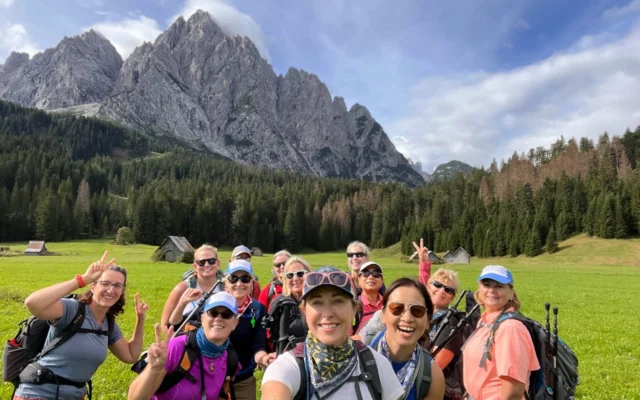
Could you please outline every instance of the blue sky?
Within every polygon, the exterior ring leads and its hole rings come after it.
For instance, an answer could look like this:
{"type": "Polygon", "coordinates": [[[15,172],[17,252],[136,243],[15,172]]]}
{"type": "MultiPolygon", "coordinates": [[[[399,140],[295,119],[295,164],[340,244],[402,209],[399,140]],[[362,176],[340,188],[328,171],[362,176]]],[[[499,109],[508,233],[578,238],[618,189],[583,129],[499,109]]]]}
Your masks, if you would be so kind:
{"type": "Polygon", "coordinates": [[[536,146],[547,146],[560,136],[596,138],[605,131],[621,135],[627,127],[636,128],[640,119],[640,53],[640,0],[585,1],[565,0],[462,0],[458,1],[306,0],[179,0],[135,1],[113,0],[0,0],[0,64],[13,49],[34,53],[53,46],[65,35],[72,36],[92,27],[110,39],[124,58],[142,41],[151,41],[179,15],[190,16],[197,8],[206,9],[227,33],[249,36],[278,73],[285,73],[290,66],[317,74],[327,85],[332,94],[344,97],[348,106],[358,103],[367,106],[400,151],[431,172],[436,165],[454,159],[481,166],[536,146]]]}

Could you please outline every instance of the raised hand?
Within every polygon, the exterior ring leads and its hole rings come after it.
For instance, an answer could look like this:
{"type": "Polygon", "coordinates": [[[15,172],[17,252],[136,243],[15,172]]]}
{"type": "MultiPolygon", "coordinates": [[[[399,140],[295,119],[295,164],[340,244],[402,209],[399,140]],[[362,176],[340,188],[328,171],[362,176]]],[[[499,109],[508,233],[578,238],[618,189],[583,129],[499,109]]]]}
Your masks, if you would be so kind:
{"type": "Polygon", "coordinates": [[[186,306],[190,302],[198,300],[202,295],[202,290],[194,288],[187,288],[183,293],[179,301],[182,305],[186,306]]]}
{"type": "Polygon", "coordinates": [[[89,284],[94,282],[100,277],[103,272],[111,266],[115,264],[116,259],[114,258],[107,262],[108,251],[105,252],[100,260],[91,264],[88,268],[83,277],[85,284],[89,284]]]}
{"type": "Polygon", "coordinates": [[[423,238],[420,238],[420,245],[419,245],[415,242],[413,242],[413,245],[417,252],[419,257],[419,261],[420,263],[427,262],[428,260],[428,248],[425,247],[423,238]]]}
{"type": "Polygon", "coordinates": [[[162,341],[161,334],[161,330],[160,325],[156,323],[154,326],[156,342],[152,344],[147,352],[147,364],[155,373],[163,369],[168,357],[168,345],[174,334],[174,329],[172,325],[167,332],[166,338],[162,341]]]}
{"type": "Polygon", "coordinates": [[[140,296],[139,292],[136,292],[134,296],[135,307],[136,313],[139,317],[144,317],[149,308],[149,306],[147,303],[140,301],[140,296]]]}

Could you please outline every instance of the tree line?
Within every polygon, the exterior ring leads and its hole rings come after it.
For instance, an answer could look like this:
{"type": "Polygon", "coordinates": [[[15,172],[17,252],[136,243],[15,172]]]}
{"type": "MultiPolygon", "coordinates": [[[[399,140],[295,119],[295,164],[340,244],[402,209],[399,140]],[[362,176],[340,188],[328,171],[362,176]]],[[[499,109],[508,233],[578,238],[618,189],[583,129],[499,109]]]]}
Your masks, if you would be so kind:
{"type": "Polygon", "coordinates": [[[401,241],[403,253],[412,253],[412,241],[422,236],[430,248],[440,252],[463,246],[470,254],[481,257],[526,254],[530,256],[557,249],[557,243],[578,232],[605,238],[624,238],[640,232],[640,178],[635,168],[640,154],[640,128],[611,139],[605,132],[596,143],[586,138],[566,141],[562,137],[549,149],[540,147],[498,163],[494,161],[488,169],[475,169],[471,174],[413,189],[401,184],[319,178],[235,163],[189,147],[176,140],[154,137],[98,119],[50,114],[0,101],[0,242],[35,240],[56,241],[113,236],[119,227],[131,227],[137,242],[158,245],[168,234],[186,236],[192,244],[236,245],[241,243],[271,252],[280,248],[325,250],[344,249],[351,240],[361,240],[375,247],[385,247],[401,241]]]}

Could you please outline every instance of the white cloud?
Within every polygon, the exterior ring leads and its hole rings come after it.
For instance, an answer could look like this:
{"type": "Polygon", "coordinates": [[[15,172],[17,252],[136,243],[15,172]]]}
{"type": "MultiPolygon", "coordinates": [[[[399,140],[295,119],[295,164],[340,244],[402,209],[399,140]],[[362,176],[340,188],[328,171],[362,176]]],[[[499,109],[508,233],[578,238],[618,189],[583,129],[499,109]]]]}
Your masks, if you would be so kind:
{"type": "Polygon", "coordinates": [[[152,42],[162,33],[156,21],[145,16],[141,16],[136,19],[126,19],[118,21],[105,21],[84,29],[84,30],[93,29],[107,38],[113,45],[122,57],[126,59],[135,48],[147,40],[152,42]]]}
{"type": "Polygon", "coordinates": [[[169,23],[173,23],[181,14],[186,20],[199,9],[208,12],[213,20],[223,31],[226,35],[235,35],[246,36],[251,40],[258,50],[263,58],[270,60],[269,52],[267,48],[265,34],[255,20],[250,16],[241,12],[225,1],[223,0],[187,0],[181,12],[170,20],[169,23]]]}
{"type": "Polygon", "coordinates": [[[11,7],[14,2],[14,0],[0,0],[0,7],[8,8],[11,7]]]}
{"type": "Polygon", "coordinates": [[[479,166],[488,166],[492,158],[506,158],[516,151],[521,152],[537,146],[548,146],[563,134],[565,138],[596,137],[606,130],[613,134],[622,134],[627,127],[634,129],[640,122],[640,99],[636,95],[640,90],[640,27],[622,39],[597,46],[588,46],[581,51],[575,50],[581,46],[572,46],[572,51],[556,54],[535,64],[499,73],[481,73],[455,78],[427,78],[413,87],[412,111],[406,116],[393,121],[387,128],[398,149],[412,159],[421,161],[427,172],[440,163],[455,159],[479,166]]]}
{"type": "Polygon", "coordinates": [[[625,6],[621,7],[616,6],[606,10],[603,13],[603,18],[606,19],[616,18],[635,13],[640,12],[640,0],[633,0],[625,6]]]}
{"type": "Polygon", "coordinates": [[[0,24],[0,53],[15,51],[28,53],[32,56],[39,52],[38,46],[33,42],[31,40],[25,27],[21,24],[0,24]]]}

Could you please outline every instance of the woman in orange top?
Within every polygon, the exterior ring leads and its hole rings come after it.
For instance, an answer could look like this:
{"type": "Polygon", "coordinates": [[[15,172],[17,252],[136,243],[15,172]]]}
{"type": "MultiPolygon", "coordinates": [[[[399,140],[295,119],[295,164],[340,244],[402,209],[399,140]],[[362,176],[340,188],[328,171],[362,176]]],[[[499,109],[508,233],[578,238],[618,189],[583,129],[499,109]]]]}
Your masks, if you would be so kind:
{"type": "Polygon", "coordinates": [[[532,340],[524,324],[514,319],[507,319],[499,323],[499,328],[492,331],[493,323],[506,312],[517,312],[520,308],[520,303],[514,290],[512,273],[502,266],[486,266],[479,277],[479,287],[475,294],[477,302],[485,309],[476,331],[468,340],[463,349],[463,383],[471,399],[480,400],[520,400],[525,398],[524,394],[528,387],[530,373],[540,368],[532,340]]]}

